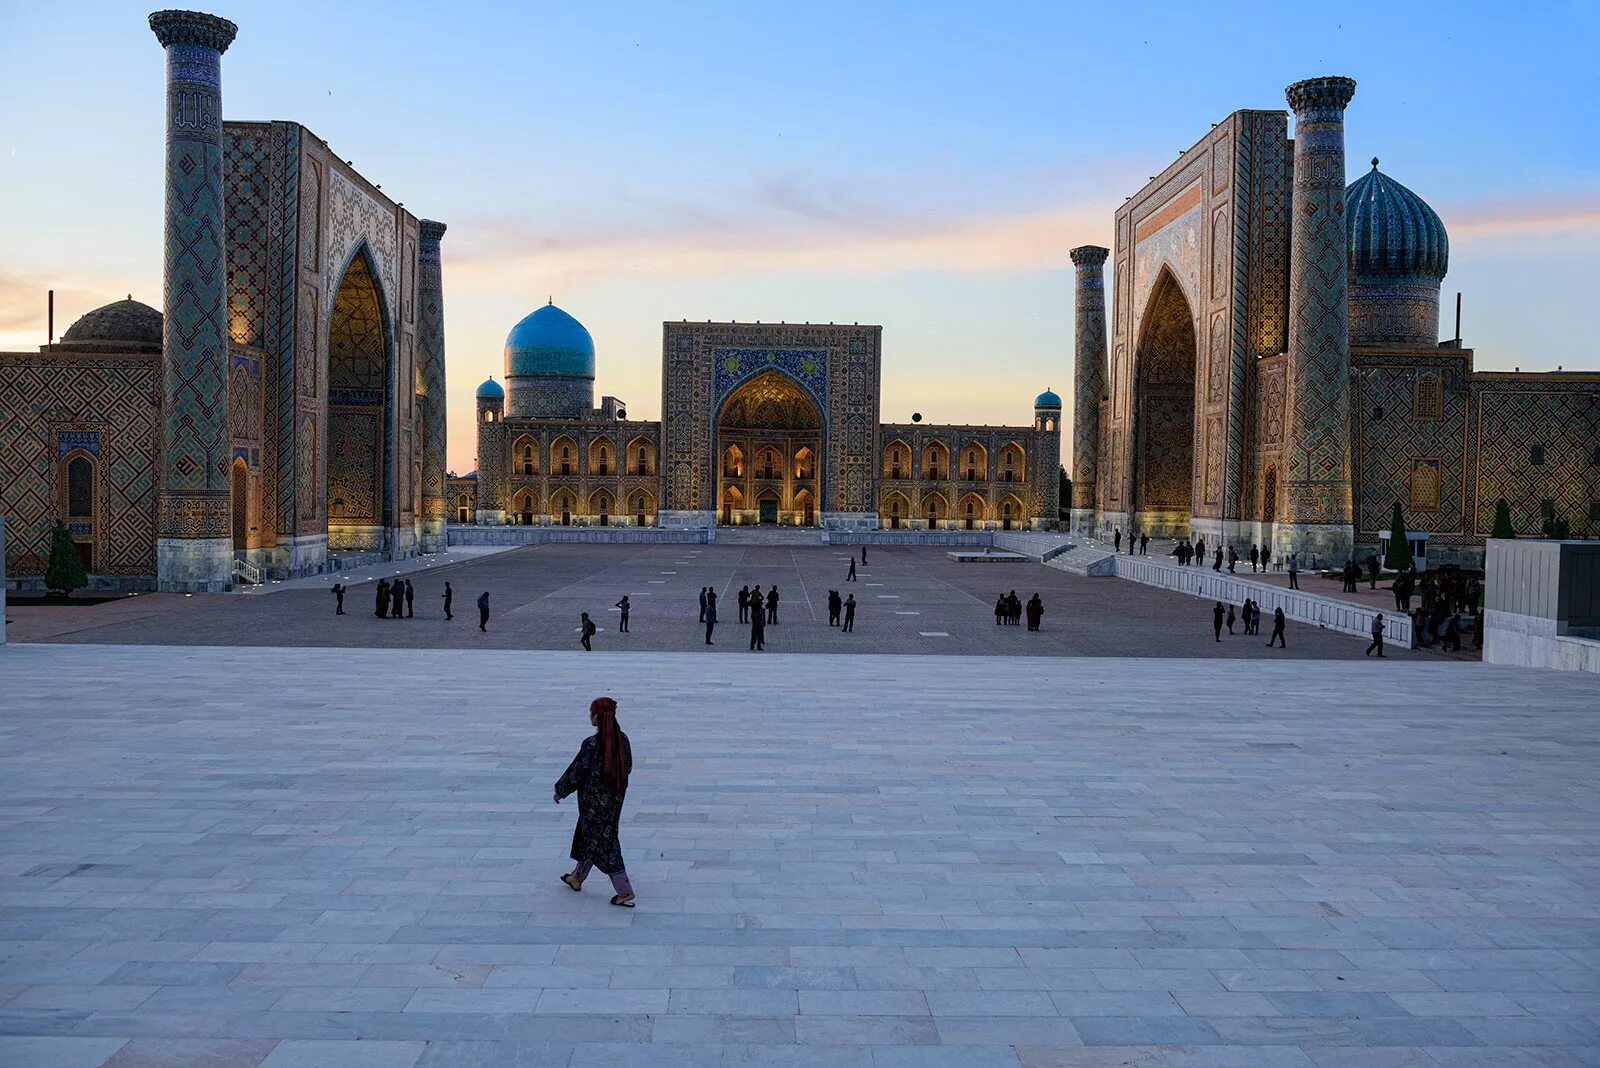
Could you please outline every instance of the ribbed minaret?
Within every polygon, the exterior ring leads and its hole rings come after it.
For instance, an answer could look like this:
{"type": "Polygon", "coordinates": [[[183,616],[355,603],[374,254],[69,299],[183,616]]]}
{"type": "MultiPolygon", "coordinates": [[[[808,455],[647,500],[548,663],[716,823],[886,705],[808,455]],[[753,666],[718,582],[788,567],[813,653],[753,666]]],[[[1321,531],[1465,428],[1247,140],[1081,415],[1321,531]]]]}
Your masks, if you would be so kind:
{"type": "Polygon", "coordinates": [[[1295,116],[1287,373],[1288,455],[1283,514],[1276,536],[1281,551],[1298,551],[1303,563],[1342,564],[1352,551],[1351,400],[1348,295],[1348,256],[1345,220],[1345,181],[1344,110],[1356,90],[1354,80],[1333,75],[1290,84],[1285,93],[1295,116]]]}
{"type": "Polygon", "coordinates": [[[418,277],[419,316],[417,342],[422,383],[421,412],[423,441],[422,454],[422,519],[421,550],[426,553],[445,551],[448,502],[446,491],[446,392],[444,322],[440,242],[447,226],[439,221],[419,220],[418,277]]]}
{"type": "Polygon", "coordinates": [[[220,74],[222,55],[237,35],[235,23],[205,13],[168,10],[150,14],[148,23],[167,53],[162,439],[157,527],[158,589],[179,592],[219,592],[231,586],[232,556],[228,410],[224,164],[220,74]]]}
{"type": "Polygon", "coordinates": [[[1071,529],[1080,532],[1094,531],[1096,524],[1099,446],[1100,442],[1099,409],[1106,387],[1106,336],[1103,267],[1110,250],[1097,246],[1081,246],[1071,250],[1070,256],[1075,266],[1075,345],[1074,406],[1071,529]]]}

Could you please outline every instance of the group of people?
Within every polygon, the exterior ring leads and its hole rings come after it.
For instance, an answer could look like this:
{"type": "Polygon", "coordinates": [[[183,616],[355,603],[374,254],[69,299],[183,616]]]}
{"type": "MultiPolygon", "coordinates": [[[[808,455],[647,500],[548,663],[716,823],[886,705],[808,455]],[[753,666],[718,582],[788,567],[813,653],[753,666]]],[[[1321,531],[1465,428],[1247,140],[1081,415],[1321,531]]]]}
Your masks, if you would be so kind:
{"type": "Polygon", "coordinates": [[[853,632],[856,607],[855,596],[851,594],[841,600],[838,590],[828,590],[829,626],[842,626],[842,632],[853,632]]]}
{"type": "Polygon", "coordinates": [[[996,625],[1017,625],[1026,613],[1028,631],[1039,631],[1043,610],[1042,600],[1037,592],[1031,596],[1025,607],[1014,589],[997,597],[994,610],[996,625]]]}
{"type": "MultiPolygon", "coordinates": [[[[1243,634],[1259,636],[1262,612],[1258,602],[1247,597],[1237,611],[1233,605],[1224,605],[1222,601],[1215,602],[1213,609],[1213,625],[1215,641],[1220,642],[1224,625],[1230,635],[1234,635],[1236,622],[1242,624],[1243,634]]],[[[1286,617],[1282,607],[1276,607],[1273,614],[1273,628],[1267,644],[1270,649],[1275,643],[1281,648],[1286,648],[1285,632],[1286,617]]]]}
{"type": "MultiPolygon", "coordinates": [[[[414,618],[414,600],[415,592],[412,582],[408,579],[397,578],[392,581],[382,577],[375,587],[376,598],[374,615],[379,618],[414,618]]],[[[450,582],[446,581],[441,595],[445,620],[453,620],[453,591],[450,582]]],[[[489,615],[489,592],[485,590],[476,601],[480,612],[480,629],[485,631],[489,615]]],[[[330,588],[336,599],[336,615],[344,615],[344,598],[349,588],[337,582],[330,588]]]]}
{"type": "MultiPolygon", "coordinates": [[[[1147,550],[1149,539],[1148,534],[1136,530],[1128,537],[1128,554],[1134,556],[1136,549],[1139,555],[1147,555],[1147,550]]],[[[1114,529],[1114,547],[1116,552],[1120,553],[1123,540],[1123,535],[1119,527],[1114,529]]]]}

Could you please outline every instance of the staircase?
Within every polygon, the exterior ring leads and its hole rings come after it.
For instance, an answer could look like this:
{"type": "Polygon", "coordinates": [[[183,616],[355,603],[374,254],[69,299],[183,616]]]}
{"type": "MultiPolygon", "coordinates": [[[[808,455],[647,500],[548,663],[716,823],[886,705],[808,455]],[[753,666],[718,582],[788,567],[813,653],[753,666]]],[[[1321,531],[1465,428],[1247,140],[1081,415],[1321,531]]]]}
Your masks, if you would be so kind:
{"type": "Polygon", "coordinates": [[[1116,577],[1115,554],[1108,549],[1086,546],[1079,546],[1054,556],[1046,562],[1047,566],[1054,567],[1075,574],[1088,577],[1116,577]]]}
{"type": "Polygon", "coordinates": [[[253,585],[261,585],[262,577],[261,570],[240,557],[234,557],[231,574],[236,584],[241,583],[253,585]]]}

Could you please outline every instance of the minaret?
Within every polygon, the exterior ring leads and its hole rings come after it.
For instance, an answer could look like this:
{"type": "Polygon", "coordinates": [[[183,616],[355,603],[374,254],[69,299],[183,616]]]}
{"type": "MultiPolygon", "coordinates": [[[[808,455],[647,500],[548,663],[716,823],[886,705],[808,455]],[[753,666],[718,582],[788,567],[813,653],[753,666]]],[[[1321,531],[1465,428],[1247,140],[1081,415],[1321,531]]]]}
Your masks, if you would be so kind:
{"type": "Polygon", "coordinates": [[[1097,246],[1081,246],[1071,250],[1070,256],[1075,266],[1075,354],[1072,492],[1070,525],[1073,531],[1090,532],[1096,528],[1100,433],[1099,420],[1100,403],[1106,389],[1106,336],[1103,267],[1110,250],[1097,246]]]}
{"type": "Polygon", "coordinates": [[[1037,434],[1035,449],[1036,457],[1029,475],[1035,480],[1035,528],[1058,530],[1061,526],[1060,476],[1061,398],[1049,388],[1035,399],[1034,412],[1034,428],[1037,434]]]}
{"type": "Polygon", "coordinates": [[[1290,84],[1285,93],[1295,116],[1287,374],[1287,470],[1284,482],[1283,520],[1276,534],[1280,553],[1299,551],[1302,563],[1343,564],[1352,550],[1351,391],[1348,297],[1348,256],[1345,211],[1344,110],[1356,90],[1354,80],[1333,75],[1290,84]]]}
{"type": "Polygon", "coordinates": [[[476,523],[497,526],[504,523],[507,499],[507,445],[504,425],[506,398],[504,389],[491,378],[479,386],[476,396],[477,471],[476,523]]]}
{"type": "Polygon", "coordinates": [[[421,400],[422,440],[422,517],[421,550],[428,554],[446,550],[448,510],[446,487],[446,398],[444,322],[440,244],[447,227],[444,223],[419,219],[418,276],[418,295],[420,311],[417,333],[417,344],[423,389],[421,400]]]}
{"type": "Polygon", "coordinates": [[[199,12],[167,10],[150,14],[148,23],[167,53],[162,436],[157,526],[157,578],[160,591],[218,593],[231,585],[232,555],[228,411],[224,162],[221,99],[221,56],[237,35],[234,22],[199,12]]]}

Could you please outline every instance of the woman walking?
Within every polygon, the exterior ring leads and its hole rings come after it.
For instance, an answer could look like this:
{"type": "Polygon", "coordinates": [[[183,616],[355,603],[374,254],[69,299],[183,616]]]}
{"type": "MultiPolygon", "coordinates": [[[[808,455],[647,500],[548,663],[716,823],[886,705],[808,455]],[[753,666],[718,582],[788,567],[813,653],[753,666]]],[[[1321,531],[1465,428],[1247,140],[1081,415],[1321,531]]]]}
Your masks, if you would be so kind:
{"type": "Polygon", "coordinates": [[[594,866],[610,877],[615,893],[610,903],[622,907],[635,907],[635,894],[625,870],[620,848],[618,827],[631,768],[631,746],[616,720],[616,702],[608,697],[597,698],[590,705],[590,721],[598,730],[584,741],[577,756],[554,787],[555,803],[577,791],[579,800],[579,814],[571,848],[571,858],[577,863],[573,871],[560,877],[572,891],[578,891],[594,866]]]}

